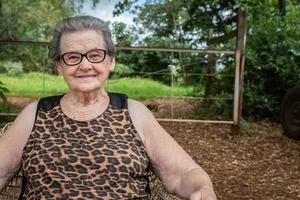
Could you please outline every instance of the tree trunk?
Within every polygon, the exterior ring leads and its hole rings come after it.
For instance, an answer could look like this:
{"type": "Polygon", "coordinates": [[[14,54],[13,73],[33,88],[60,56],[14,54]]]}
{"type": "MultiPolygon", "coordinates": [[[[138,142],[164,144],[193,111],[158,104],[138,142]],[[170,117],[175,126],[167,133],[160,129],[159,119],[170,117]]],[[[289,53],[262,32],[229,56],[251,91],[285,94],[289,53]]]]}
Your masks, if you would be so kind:
{"type": "MultiPolygon", "coordinates": [[[[212,78],[211,73],[212,75],[215,71],[216,59],[216,55],[214,54],[208,54],[207,68],[207,72],[205,86],[205,90],[204,97],[209,97],[211,95],[212,83],[212,78]]],[[[213,34],[213,30],[211,29],[209,29],[209,39],[211,39],[213,34]]],[[[214,47],[214,45],[209,45],[208,47],[209,49],[213,49],[214,47]]]]}

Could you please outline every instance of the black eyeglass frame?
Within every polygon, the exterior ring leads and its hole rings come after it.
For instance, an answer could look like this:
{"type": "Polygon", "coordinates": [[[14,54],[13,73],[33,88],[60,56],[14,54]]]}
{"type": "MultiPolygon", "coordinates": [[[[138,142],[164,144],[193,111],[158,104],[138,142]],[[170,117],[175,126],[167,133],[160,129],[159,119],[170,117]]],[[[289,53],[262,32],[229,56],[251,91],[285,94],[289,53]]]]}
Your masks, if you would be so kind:
{"type": "Polygon", "coordinates": [[[103,49],[94,49],[90,50],[84,54],[83,54],[79,52],[67,52],[61,55],[60,56],[60,57],[66,65],[70,66],[74,66],[80,64],[82,61],[83,57],[86,57],[87,60],[92,63],[100,63],[104,61],[106,57],[107,53],[107,51],[103,49]],[[64,56],[68,54],[70,54],[71,53],[76,53],[81,56],[80,61],[78,63],[74,64],[68,64],[65,60],[64,56]],[[97,50],[99,50],[103,52],[104,54],[103,59],[100,61],[94,62],[96,61],[91,61],[88,57],[87,55],[91,52],[97,50]]]}

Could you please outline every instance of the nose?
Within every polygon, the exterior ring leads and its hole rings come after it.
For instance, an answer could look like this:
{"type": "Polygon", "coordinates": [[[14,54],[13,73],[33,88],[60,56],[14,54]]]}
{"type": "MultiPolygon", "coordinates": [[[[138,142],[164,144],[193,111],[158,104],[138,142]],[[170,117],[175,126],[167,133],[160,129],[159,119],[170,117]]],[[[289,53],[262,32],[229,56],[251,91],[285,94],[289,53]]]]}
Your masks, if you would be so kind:
{"type": "Polygon", "coordinates": [[[79,69],[87,71],[85,70],[87,70],[91,69],[92,65],[92,63],[88,61],[86,57],[84,55],[81,62],[79,65],[79,69]]]}

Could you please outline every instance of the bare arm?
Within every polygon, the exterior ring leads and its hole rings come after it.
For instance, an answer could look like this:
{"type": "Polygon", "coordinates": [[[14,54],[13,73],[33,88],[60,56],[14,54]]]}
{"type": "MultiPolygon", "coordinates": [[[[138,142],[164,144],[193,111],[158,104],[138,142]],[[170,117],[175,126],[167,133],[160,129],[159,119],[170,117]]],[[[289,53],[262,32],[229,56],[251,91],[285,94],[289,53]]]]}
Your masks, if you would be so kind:
{"type": "Polygon", "coordinates": [[[196,163],[192,159],[177,143],[159,124],[150,111],[142,104],[136,101],[130,100],[129,99],[128,104],[129,111],[134,125],[142,138],[151,162],[157,172],[163,184],[170,193],[174,193],[185,198],[201,200],[212,200],[216,199],[213,189],[212,183],[206,172],[196,163]]]}
{"type": "Polygon", "coordinates": [[[34,123],[35,116],[37,105],[37,101],[24,108],[22,112],[18,116],[13,123],[4,134],[4,135],[0,137],[0,190],[5,186],[7,181],[17,172],[20,166],[23,150],[31,131],[34,123]]]}

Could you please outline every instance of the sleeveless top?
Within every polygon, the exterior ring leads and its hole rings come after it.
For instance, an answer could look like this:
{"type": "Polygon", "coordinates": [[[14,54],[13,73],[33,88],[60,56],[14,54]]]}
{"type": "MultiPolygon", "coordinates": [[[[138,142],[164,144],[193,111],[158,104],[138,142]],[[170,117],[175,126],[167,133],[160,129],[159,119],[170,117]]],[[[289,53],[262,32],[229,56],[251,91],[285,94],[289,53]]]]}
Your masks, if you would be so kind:
{"type": "Polygon", "coordinates": [[[23,162],[22,166],[24,178],[23,179],[23,189],[20,199],[76,199],[80,200],[91,199],[149,199],[148,172],[149,160],[147,156],[146,151],[141,139],[133,125],[128,111],[127,102],[127,96],[123,94],[113,93],[109,93],[110,102],[108,108],[99,116],[91,120],[83,121],[77,121],[70,118],[62,112],[60,105],[60,100],[64,95],[47,97],[40,99],[37,110],[35,122],[31,133],[25,146],[22,158],[23,162]]]}

